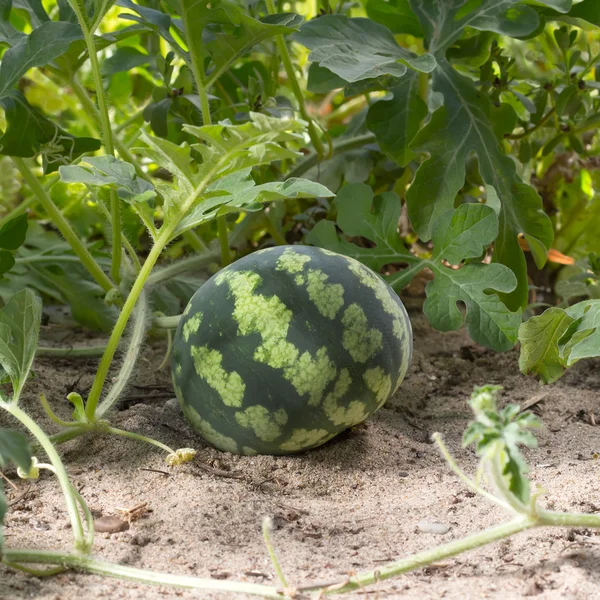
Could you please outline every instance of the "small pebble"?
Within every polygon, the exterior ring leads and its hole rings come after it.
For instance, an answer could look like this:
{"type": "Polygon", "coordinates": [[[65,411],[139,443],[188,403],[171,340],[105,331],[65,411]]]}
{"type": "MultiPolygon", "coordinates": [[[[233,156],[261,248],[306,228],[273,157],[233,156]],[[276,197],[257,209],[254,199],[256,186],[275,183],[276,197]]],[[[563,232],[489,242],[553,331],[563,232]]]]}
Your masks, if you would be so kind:
{"type": "Polygon", "coordinates": [[[125,521],[114,516],[106,516],[98,518],[94,522],[94,530],[99,533],[116,533],[125,531],[129,529],[129,524],[125,521]]]}
{"type": "Polygon", "coordinates": [[[422,521],[418,523],[417,527],[420,531],[424,533],[428,533],[438,535],[443,535],[447,533],[452,527],[448,524],[434,522],[422,521]]]}
{"type": "Polygon", "coordinates": [[[177,398],[171,398],[164,404],[163,411],[166,412],[180,413],[180,408],[179,403],[177,398]]]}

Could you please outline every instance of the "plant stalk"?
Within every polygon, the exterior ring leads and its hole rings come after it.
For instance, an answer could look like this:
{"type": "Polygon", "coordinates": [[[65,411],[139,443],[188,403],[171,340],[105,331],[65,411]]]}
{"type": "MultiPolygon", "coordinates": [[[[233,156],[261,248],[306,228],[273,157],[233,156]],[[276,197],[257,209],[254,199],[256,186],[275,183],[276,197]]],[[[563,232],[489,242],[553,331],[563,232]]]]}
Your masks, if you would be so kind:
{"type": "MultiPolygon", "coordinates": [[[[82,30],[88,53],[95,89],[99,112],[103,143],[106,154],[114,156],[114,147],[113,136],[108,107],[104,90],[103,82],[94,39],[94,31],[90,30],[82,10],[77,1],[69,2],[76,15],[82,30]]],[[[112,257],[111,274],[114,281],[119,284],[122,257],[121,230],[121,213],[120,200],[115,190],[110,190],[112,230],[112,257]]]]}
{"type": "Polygon", "coordinates": [[[227,225],[225,215],[221,215],[217,217],[217,225],[221,254],[221,263],[222,269],[231,263],[231,257],[229,247],[229,243],[227,225]]]}
{"type": "Polygon", "coordinates": [[[22,175],[24,179],[54,224],[79,258],[81,262],[92,276],[105,292],[112,290],[115,286],[101,268],[54,203],[47,191],[43,188],[39,181],[27,164],[22,158],[12,157],[13,162],[22,175]]]}
{"type": "Polygon", "coordinates": [[[274,587],[259,584],[224,581],[150,571],[106,562],[89,557],[62,552],[13,549],[3,548],[3,560],[12,563],[26,563],[60,565],[91,573],[147,584],[158,585],[166,585],[181,588],[220,591],[232,593],[247,594],[270,598],[287,598],[284,594],[279,593],[274,587]]]}
{"type": "Polygon", "coordinates": [[[73,532],[75,543],[75,548],[77,551],[88,552],[89,548],[87,542],[78,508],[78,503],[65,468],[56,449],[46,434],[31,417],[14,403],[0,403],[0,406],[21,422],[23,426],[27,428],[36,439],[47,455],[55,470],[56,476],[62,489],[73,532]]]}
{"type": "Polygon", "coordinates": [[[139,296],[135,310],[135,321],[132,332],[130,343],[124,358],[122,366],[118,376],[113,386],[96,412],[96,418],[101,418],[116,402],[125,388],[133,372],[135,366],[145,337],[146,325],[148,318],[148,304],[146,299],[146,295],[143,290],[139,296]]]}
{"type": "Polygon", "coordinates": [[[165,231],[158,239],[146,259],[137,277],[121,311],[112,332],[94,380],[86,405],[86,415],[90,422],[96,422],[96,410],[108,372],[122,335],[132,312],[143,289],[147,279],[168,241],[169,232],[165,231]]]}
{"type": "MultiPolygon", "coordinates": [[[[333,142],[333,151],[332,155],[338,154],[356,149],[368,144],[376,142],[375,134],[369,133],[352,137],[344,138],[337,142],[333,142]]],[[[286,178],[300,177],[319,163],[320,158],[317,152],[313,152],[301,160],[296,165],[286,176],[286,178]]]]}
{"type": "MultiPolygon", "coordinates": [[[[288,78],[288,82],[295,97],[298,104],[298,108],[301,116],[308,124],[308,132],[317,156],[317,160],[322,158],[327,154],[321,139],[320,133],[313,119],[308,112],[302,90],[297,79],[294,67],[283,35],[276,35],[275,42],[288,78]]],[[[271,15],[277,12],[275,8],[273,0],[266,0],[267,11],[271,15]]]]}

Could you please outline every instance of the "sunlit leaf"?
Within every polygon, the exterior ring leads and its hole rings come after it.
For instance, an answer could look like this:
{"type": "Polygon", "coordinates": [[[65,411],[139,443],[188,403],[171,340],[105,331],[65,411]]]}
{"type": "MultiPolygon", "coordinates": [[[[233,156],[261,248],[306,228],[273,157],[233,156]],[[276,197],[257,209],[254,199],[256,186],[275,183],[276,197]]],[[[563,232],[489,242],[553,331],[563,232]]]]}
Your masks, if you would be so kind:
{"type": "Polygon", "coordinates": [[[26,289],[14,295],[0,311],[0,364],[9,377],[13,387],[13,398],[18,399],[31,367],[37,345],[41,320],[41,302],[33,291],[26,289]]]}
{"type": "Polygon", "coordinates": [[[433,253],[430,259],[419,258],[410,253],[401,240],[397,230],[400,213],[400,200],[394,193],[384,193],[374,198],[371,188],[363,184],[354,184],[343,187],[336,199],[339,227],[348,237],[362,236],[376,245],[368,248],[352,244],[339,236],[332,222],[320,221],[306,239],[310,243],[351,256],[376,270],[387,264],[407,264],[406,268],[384,278],[399,293],[422,269],[429,268],[434,274],[434,280],[427,285],[424,311],[433,326],[442,331],[457,330],[465,323],[470,336],[478,343],[502,351],[514,347],[521,318],[521,311],[511,312],[499,298],[496,292],[508,293],[514,289],[516,282],[514,274],[504,265],[474,263],[462,264],[465,260],[479,257],[496,236],[498,231],[498,222],[495,212],[489,207],[478,204],[464,204],[439,216],[432,229],[433,253]],[[458,309],[457,302],[466,305],[466,316],[458,309]],[[447,262],[461,267],[457,269],[447,266],[447,262]]]}

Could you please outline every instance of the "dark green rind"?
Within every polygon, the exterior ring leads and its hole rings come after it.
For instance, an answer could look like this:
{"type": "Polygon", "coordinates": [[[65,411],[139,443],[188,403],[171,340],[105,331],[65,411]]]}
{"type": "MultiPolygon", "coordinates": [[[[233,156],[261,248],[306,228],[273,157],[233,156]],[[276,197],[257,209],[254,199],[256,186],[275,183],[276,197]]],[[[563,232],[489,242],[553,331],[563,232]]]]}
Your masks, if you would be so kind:
{"type": "Polygon", "coordinates": [[[412,331],[405,309],[395,292],[380,278],[357,261],[317,248],[305,246],[282,246],[257,252],[241,259],[221,271],[202,286],[191,300],[175,335],[172,371],[175,391],[186,416],[205,438],[219,449],[244,454],[291,454],[317,446],[375,412],[393,393],[403,379],[411,359],[412,331]],[[285,369],[273,367],[255,360],[254,353],[264,340],[260,333],[240,334],[234,316],[235,300],[230,281],[222,282],[227,276],[248,272],[258,274],[263,280],[252,294],[279,298],[293,314],[285,341],[294,345],[301,355],[307,351],[314,358],[318,349],[326,347],[328,357],[336,368],[336,377],[326,385],[318,406],[308,406],[309,394],[299,394],[293,384],[284,377],[285,369]],[[277,262],[284,253],[309,258],[301,273],[305,278],[308,270],[318,269],[327,275],[327,284],[340,284],[343,288],[343,304],[333,319],[324,316],[310,297],[305,285],[298,285],[295,274],[276,269],[277,262]],[[222,353],[221,366],[226,373],[236,372],[245,384],[241,407],[227,406],[218,392],[198,373],[192,355],[192,347],[203,347],[222,353]],[[357,362],[342,345],[344,310],[355,303],[364,311],[369,329],[381,331],[382,345],[365,363],[357,362]],[[353,382],[337,403],[347,409],[352,401],[361,401],[365,416],[354,423],[334,424],[323,409],[324,399],[333,391],[341,369],[347,369],[353,382]],[[281,433],[274,439],[260,439],[251,426],[245,427],[236,422],[236,414],[252,406],[263,406],[271,416],[282,408],[287,414],[287,422],[276,424],[281,433]],[[391,388],[382,400],[370,389],[362,378],[366,371],[378,367],[390,376],[391,388]],[[386,294],[398,311],[396,316],[401,326],[401,340],[394,335],[392,316],[384,311],[382,303],[373,290],[372,285],[379,286],[379,296],[386,294]],[[199,313],[203,314],[199,328],[185,339],[183,332],[185,325],[199,313]],[[306,435],[306,443],[290,444],[290,438],[299,430],[323,433],[306,435]],[[364,277],[357,277],[356,268],[364,277]],[[363,279],[372,282],[366,286],[363,279]]]}

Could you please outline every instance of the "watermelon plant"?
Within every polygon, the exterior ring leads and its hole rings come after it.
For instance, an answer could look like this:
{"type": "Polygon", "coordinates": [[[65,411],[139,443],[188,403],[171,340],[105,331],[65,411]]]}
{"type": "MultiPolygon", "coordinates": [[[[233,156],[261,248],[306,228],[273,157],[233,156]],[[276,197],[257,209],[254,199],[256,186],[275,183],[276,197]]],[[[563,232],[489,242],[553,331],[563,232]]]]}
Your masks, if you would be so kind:
{"type": "MultiPolygon", "coordinates": [[[[6,1],[0,12],[0,359],[1,409],[27,431],[50,462],[32,461],[23,437],[0,430],[0,461],[16,463],[26,477],[49,469],[61,485],[73,533],[74,553],[2,549],[2,561],[16,568],[31,563],[87,569],[92,572],[151,582],[283,597],[288,593],[271,587],[156,574],[93,560],[91,512],[71,483],[56,445],[86,434],[117,435],[160,447],[172,467],[193,459],[194,448],[172,449],[159,441],[113,427],[109,414],[126,388],[148,335],[163,336],[172,355],[175,390],[190,421],[212,444],[225,451],[284,453],[311,449],[366,418],[390,398],[407,371],[411,349],[410,325],[397,295],[425,283],[422,310],[433,327],[444,332],[463,327],[475,342],[498,352],[521,346],[521,369],[551,383],[579,359],[600,356],[598,293],[598,143],[600,71],[600,17],[596,0],[364,0],[360,2],[246,2],[242,0],[6,1]],[[59,419],[52,408],[64,398],[40,399],[55,429],[49,436],[23,407],[22,392],[36,355],[101,357],[90,389],[71,392],[72,420],[59,419]],[[74,322],[96,333],[110,333],[100,346],[68,348],[38,345],[42,306],[66,304],[74,322]]],[[[468,430],[495,491],[494,501],[517,514],[516,521],[354,579],[339,590],[362,585],[538,525],[599,526],[595,516],[544,513],[530,493],[518,444],[534,444],[527,428],[535,423],[512,407],[497,410],[494,389],[483,389],[472,400],[477,423],[468,430]]],[[[451,466],[477,493],[492,497],[458,470],[442,445],[451,466]]]]}

